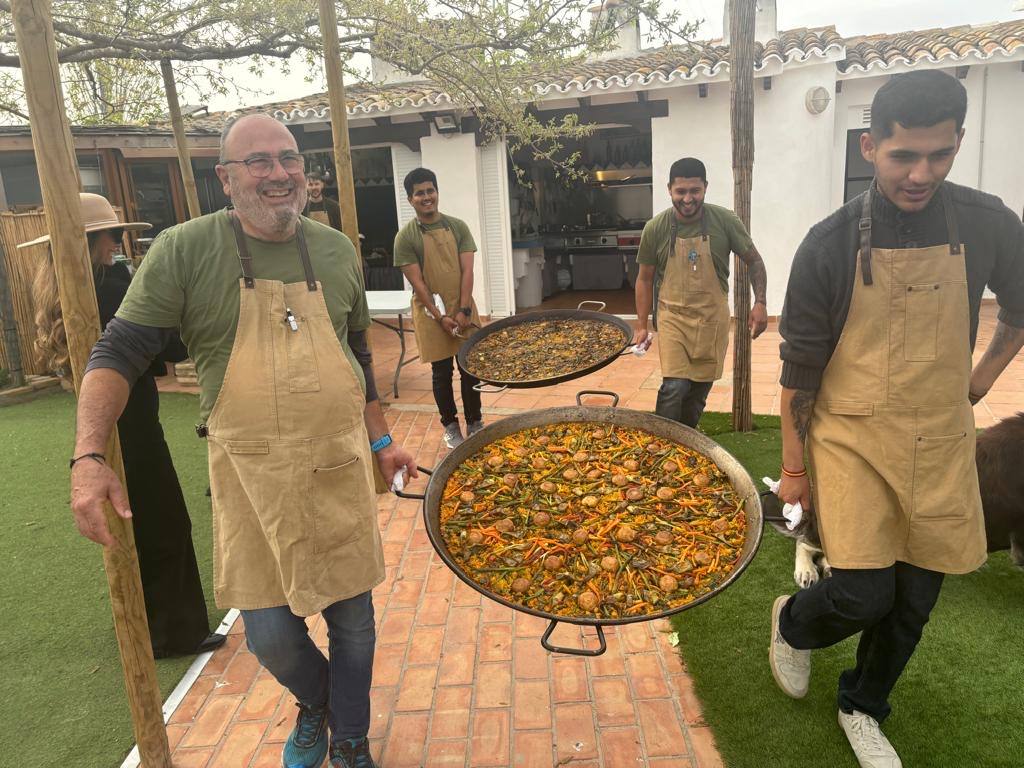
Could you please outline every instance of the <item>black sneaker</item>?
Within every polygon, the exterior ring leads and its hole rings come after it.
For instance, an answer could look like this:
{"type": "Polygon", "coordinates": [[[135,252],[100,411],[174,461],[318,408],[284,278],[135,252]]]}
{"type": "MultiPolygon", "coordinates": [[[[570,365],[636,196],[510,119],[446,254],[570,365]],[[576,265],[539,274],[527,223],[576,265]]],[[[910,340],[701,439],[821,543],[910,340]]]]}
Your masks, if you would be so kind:
{"type": "Polygon", "coordinates": [[[296,725],[286,741],[282,756],[282,768],[320,768],[328,750],[327,705],[314,708],[298,703],[299,712],[296,719],[296,725]]]}
{"type": "Polygon", "coordinates": [[[330,768],[377,768],[370,754],[369,741],[366,737],[359,739],[348,739],[331,745],[330,752],[330,768]]]}

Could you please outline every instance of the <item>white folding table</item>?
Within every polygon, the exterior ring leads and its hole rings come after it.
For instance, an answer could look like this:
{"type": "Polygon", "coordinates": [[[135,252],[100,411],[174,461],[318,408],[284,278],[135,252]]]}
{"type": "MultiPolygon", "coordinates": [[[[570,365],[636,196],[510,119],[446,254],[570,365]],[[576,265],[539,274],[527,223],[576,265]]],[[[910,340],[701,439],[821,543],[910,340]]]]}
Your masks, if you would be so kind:
{"type": "Polygon", "coordinates": [[[418,355],[405,360],[407,350],[404,337],[405,333],[414,333],[413,329],[404,327],[403,316],[411,313],[410,301],[411,293],[405,290],[391,291],[366,291],[367,300],[372,321],[392,330],[398,335],[400,344],[400,353],[393,378],[393,392],[395,399],[399,397],[398,381],[402,367],[419,359],[418,355]],[[397,326],[377,319],[379,317],[397,317],[397,326]]]}

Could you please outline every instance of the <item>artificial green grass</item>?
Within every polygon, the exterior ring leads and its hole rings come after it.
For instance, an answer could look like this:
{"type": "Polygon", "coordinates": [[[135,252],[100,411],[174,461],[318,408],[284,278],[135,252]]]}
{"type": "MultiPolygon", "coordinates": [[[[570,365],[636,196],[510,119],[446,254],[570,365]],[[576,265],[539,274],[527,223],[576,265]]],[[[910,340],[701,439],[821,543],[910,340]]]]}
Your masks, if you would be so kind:
{"type": "MultiPolygon", "coordinates": [[[[0,702],[0,764],[15,766],[74,766],[78,768],[108,768],[119,765],[134,741],[117,648],[100,548],[77,533],[70,511],[67,461],[73,445],[74,399],[61,392],[23,404],[0,408],[0,473],[3,477],[0,512],[3,529],[0,550],[5,572],[0,587],[3,629],[0,633],[0,674],[3,680],[0,702]]],[[[205,496],[207,477],[205,444],[196,438],[193,427],[198,409],[197,397],[186,395],[162,395],[161,418],[193,521],[193,537],[213,628],[225,614],[212,604],[211,521],[209,500],[205,496]]],[[[158,660],[157,669],[162,696],[166,698],[194,658],[158,660]]]]}
{"type": "MultiPolygon", "coordinates": [[[[857,764],[836,720],[836,684],[841,670],[852,665],[856,638],[813,654],[810,694],[800,702],[788,698],[776,687],[768,665],[770,606],[776,596],[797,591],[792,577],[795,544],[767,526],[761,548],[748,569],[734,585],[708,603],[673,617],[682,652],[727,768],[854,768],[857,764]]],[[[1024,709],[1024,670],[1019,659],[1024,638],[1024,573],[1010,565],[1007,553],[996,553],[985,567],[971,575],[948,577],[923,638],[890,700],[894,711],[883,727],[908,768],[994,768],[1024,765],[1024,740],[1020,714],[1024,709]]],[[[757,431],[746,435],[731,433],[724,414],[708,414],[701,426],[744,464],[759,486],[761,476],[778,474],[781,441],[778,418],[757,418],[757,431]]]]}

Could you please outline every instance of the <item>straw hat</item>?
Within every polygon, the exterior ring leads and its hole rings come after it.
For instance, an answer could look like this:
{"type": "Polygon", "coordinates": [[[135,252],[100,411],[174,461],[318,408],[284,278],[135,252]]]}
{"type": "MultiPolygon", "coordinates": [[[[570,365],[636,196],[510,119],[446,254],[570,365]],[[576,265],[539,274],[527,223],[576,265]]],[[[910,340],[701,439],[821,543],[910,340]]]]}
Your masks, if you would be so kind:
{"type": "MultiPolygon", "coordinates": [[[[81,214],[86,233],[112,229],[122,229],[128,231],[142,231],[150,228],[151,224],[143,222],[123,222],[119,221],[115,212],[109,201],[101,195],[89,193],[80,193],[81,214]]],[[[18,249],[49,242],[51,236],[47,234],[31,241],[19,244],[18,249]]]]}

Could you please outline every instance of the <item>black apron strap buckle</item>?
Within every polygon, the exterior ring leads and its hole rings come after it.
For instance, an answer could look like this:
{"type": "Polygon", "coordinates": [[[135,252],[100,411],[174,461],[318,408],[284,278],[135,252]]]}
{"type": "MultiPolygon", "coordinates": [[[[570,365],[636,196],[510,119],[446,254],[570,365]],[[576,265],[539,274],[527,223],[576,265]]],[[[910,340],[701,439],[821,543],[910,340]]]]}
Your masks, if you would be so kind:
{"type": "Polygon", "coordinates": [[[208,435],[208,429],[207,424],[203,423],[195,425],[195,431],[198,438],[205,439],[208,435]]]}

